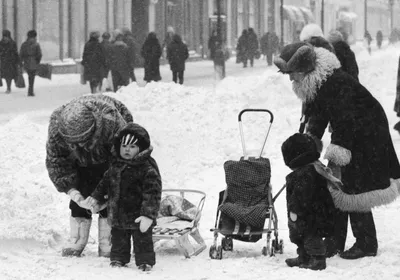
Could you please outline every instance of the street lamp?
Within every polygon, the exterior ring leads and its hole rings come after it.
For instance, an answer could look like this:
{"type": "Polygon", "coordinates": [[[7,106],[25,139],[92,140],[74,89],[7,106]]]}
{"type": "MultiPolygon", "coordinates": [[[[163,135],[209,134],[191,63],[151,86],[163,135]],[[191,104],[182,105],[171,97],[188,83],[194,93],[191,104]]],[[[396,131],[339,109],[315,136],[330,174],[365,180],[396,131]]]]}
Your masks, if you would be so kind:
{"type": "MultiPolygon", "coordinates": [[[[223,0],[217,0],[217,41],[219,42],[218,47],[219,49],[220,47],[220,51],[224,52],[223,43],[222,31],[221,8],[221,1],[223,0]]],[[[225,59],[222,59],[220,67],[222,68],[221,71],[221,78],[225,78],[225,59]]]]}
{"type": "Polygon", "coordinates": [[[321,28],[324,33],[324,5],[325,7],[324,3],[324,0],[322,0],[321,7],[321,28]]]}
{"type": "Polygon", "coordinates": [[[364,27],[365,33],[366,35],[367,29],[367,23],[368,11],[368,7],[367,0],[364,0],[364,27]]]}

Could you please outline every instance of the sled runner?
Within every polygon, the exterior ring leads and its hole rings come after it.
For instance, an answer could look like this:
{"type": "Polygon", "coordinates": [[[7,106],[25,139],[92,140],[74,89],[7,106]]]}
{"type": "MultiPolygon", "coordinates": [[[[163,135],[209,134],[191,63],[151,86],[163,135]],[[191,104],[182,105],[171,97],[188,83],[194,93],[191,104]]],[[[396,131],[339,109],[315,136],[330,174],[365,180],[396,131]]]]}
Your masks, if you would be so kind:
{"type": "Polygon", "coordinates": [[[272,197],[272,188],[270,183],[271,171],[270,162],[268,158],[263,158],[262,155],[273,121],[273,115],[269,110],[263,109],[245,109],[240,112],[238,116],[243,155],[238,161],[229,160],[224,163],[225,176],[227,185],[226,189],[220,192],[215,224],[215,228],[210,230],[214,232],[214,240],[213,244],[210,248],[209,254],[211,259],[222,259],[223,251],[233,251],[233,239],[245,242],[256,242],[261,239],[263,234],[266,233],[266,244],[262,249],[262,254],[272,256],[283,251],[283,240],[278,240],[278,219],[274,206],[274,202],[284,188],[282,188],[275,197],[272,197]],[[248,157],[246,149],[241,118],[245,112],[255,112],[268,113],[270,116],[270,121],[267,133],[265,138],[258,158],[252,157],[248,157]],[[221,245],[217,245],[219,234],[224,236],[221,241],[221,245]],[[269,219],[267,228],[264,228],[266,219],[269,219]],[[271,243],[271,233],[273,232],[275,236],[271,243]]]}
{"type": "Polygon", "coordinates": [[[187,258],[198,255],[204,250],[206,249],[206,244],[199,231],[199,223],[206,195],[205,193],[197,190],[181,189],[164,189],[162,192],[162,197],[160,205],[159,216],[157,219],[157,224],[153,229],[153,241],[157,241],[163,239],[173,239],[180,252],[187,258]],[[195,197],[198,202],[196,206],[193,202],[195,197]],[[191,238],[194,242],[189,241],[191,238]]]}

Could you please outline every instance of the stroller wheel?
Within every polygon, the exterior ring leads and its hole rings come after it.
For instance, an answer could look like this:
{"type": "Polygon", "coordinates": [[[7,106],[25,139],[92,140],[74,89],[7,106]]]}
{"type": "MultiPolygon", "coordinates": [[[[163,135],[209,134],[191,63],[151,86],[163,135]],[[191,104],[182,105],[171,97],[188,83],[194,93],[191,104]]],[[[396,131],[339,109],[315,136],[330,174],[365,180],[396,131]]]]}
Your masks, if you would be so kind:
{"type": "Polygon", "coordinates": [[[270,254],[271,257],[275,256],[275,254],[277,250],[277,244],[276,240],[272,240],[272,242],[270,254]]]}
{"type": "Polygon", "coordinates": [[[284,254],[283,253],[284,244],[282,239],[280,239],[278,246],[278,251],[280,254],[284,254]]]}
{"type": "Polygon", "coordinates": [[[233,249],[233,241],[231,237],[225,237],[227,238],[223,238],[221,244],[222,242],[222,249],[226,251],[232,251],[233,249]]]}
{"type": "Polygon", "coordinates": [[[217,252],[216,247],[217,246],[213,245],[211,247],[210,245],[209,255],[211,259],[216,259],[217,257],[217,252]]]}
{"type": "Polygon", "coordinates": [[[218,260],[222,259],[223,253],[222,246],[218,246],[217,249],[217,259],[220,259],[218,260]]]}
{"type": "Polygon", "coordinates": [[[269,255],[269,251],[268,253],[269,250],[265,245],[262,249],[262,255],[265,256],[269,255]]]}

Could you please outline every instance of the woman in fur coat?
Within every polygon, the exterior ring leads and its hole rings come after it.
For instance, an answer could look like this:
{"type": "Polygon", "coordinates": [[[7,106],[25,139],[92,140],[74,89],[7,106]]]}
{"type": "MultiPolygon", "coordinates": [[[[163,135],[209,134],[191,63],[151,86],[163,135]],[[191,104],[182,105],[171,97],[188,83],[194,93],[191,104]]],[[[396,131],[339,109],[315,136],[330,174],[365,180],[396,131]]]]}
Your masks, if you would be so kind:
{"type": "Polygon", "coordinates": [[[315,48],[306,42],[301,42],[285,46],[279,57],[275,58],[274,62],[282,72],[290,75],[295,93],[302,101],[307,103],[310,108],[307,112],[309,119],[306,131],[319,142],[323,135],[329,122],[332,128],[331,141],[326,150],[324,158],[328,160],[336,176],[341,177],[344,194],[350,194],[342,205],[335,203],[338,208],[342,210],[335,216],[335,237],[326,241],[328,249],[327,255],[331,256],[338,252],[342,252],[341,257],[347,259],[355,259],[370,256],[377,256],[378,244],[375,226],[371,208],[392,202],[399,196],[398,180],[390,180],[400,178],[400,166],[389,131],[388,120],[382,107],[369,91],[350,75],[341,69],[339,60],[334,54],[323,48],[315,48]],[[356,240],[355,244],[348,250],[343,252],[347,233],[348,216],[356,240]]]}

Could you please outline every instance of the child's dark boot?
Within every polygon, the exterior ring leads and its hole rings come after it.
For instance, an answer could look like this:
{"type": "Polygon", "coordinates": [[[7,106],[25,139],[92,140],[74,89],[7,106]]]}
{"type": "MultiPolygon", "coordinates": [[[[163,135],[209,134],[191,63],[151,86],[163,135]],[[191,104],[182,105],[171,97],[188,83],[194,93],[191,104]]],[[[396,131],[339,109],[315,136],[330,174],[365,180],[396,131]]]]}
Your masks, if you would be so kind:
{"type": "Polygon", "coordinates": [[[300,265],[307,264],[310,258],[310,256],[305,252],[304,248],[299,248],[297,249],[298,257],[294,258],[289,258],[285,260],[286,264],[290,267],[299,267],[300,265]]]}
{"type": "Polygon", "coordinates": [[[307,263],[302,264],[298,267],[302,268],[314,270],[324,270],[326,267],[326,259],[325,255],[321,256],[317,255],[319,256],[312,255],[307,263]]]}
{"type": "Polygon", "coordinates": [[[138,266],[138,269],[144,271],[150,271],[152,268],[152,266],[148,264],[142,264],[138,266]]]}
{"type": "Polygon", "coordinates": [[[123,262],[119,261],[111,261],[110,266],[113,267],[124,267],[125,265],[123,262]]]}

